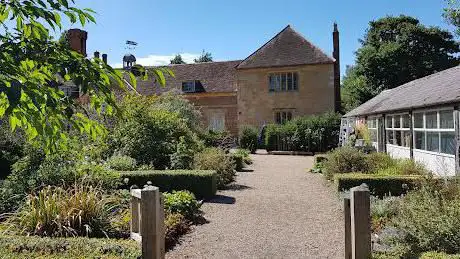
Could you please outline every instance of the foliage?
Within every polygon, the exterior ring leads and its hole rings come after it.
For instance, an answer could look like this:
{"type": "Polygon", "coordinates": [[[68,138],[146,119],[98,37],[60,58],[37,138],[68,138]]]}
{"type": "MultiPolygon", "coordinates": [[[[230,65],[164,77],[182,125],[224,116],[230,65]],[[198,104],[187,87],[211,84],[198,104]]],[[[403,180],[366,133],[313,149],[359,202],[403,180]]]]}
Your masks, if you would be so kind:
{"type": "Polygon", "coordinates": [[[325,156],[315,156],[314,165],[312,169],[309,171],[312,173],[324,173],[324,162],[327,161],[327,157],[325,156]]]}
{"type": "Polygon", "coordinates": [[[125,155],[121,155],[115,154],[107,160],[107,166],[111,169],[119,171],[133,171],[137,169],[137,162],[135,159],[125,155]]]}
{"type": "Polygon", "coordinates": [[[394,165],[385,168],[381,168],[376,171],[375,170],[376,174],[387,175],[428,175],[429,171],[426,169],[424,165],[419,162],[414,161],[409,159],[397,159],[399,160],[394,160],[394,165]]]}
{"type": "Polygon", "coordinates": [[[195,169],[204,170],[215,170],[217,173],[217,187],[222,188],[235,180],[236,173],[235,170],[235,165],[233,159],[225,154],[224,150],[217,148],[206,148],[205,150],[195,155],[194,160],[194,165],[195,169]]]}
{"type": "Polygon", "coordinates": [[[176,54],[173,59],[170,60],[170,64],[185,64],[187,63],[183,60],[181,55],[180,54],[176,54]]]}
{"type": "Polygon", "coordinates": [[[391,220],[398,212],[400,207],[399,208],[402,197],[388,196],[381,199],[377,197],[371,197],[371,228],[373,233],[377,233],[383,229],[391,220]]]}
{"type": "Polygon", "coordinates": [[[212,62],[213,61],[212,54],[209,52],[205,52],[205,50],[203,50],[201,55],[198,58],[194,59],[194,62],[197,63],[212,62]]]}
{"type": "Polygon", "coordinates": [[[336,149],[329,153],[328,154],[328,159],[324,163],[325,175],[327,179],[331,180],[334,174],[341,174],[355,172],[368,172],[368,164],[366,160],[366,155],[362,152],[354,148],[345,146],[336,149]]]}
{"type": "Polygon", "coordinates": [[[458,190],[458,184],[456,195],[448,195],[429,185],[425,185],[417,191],[409,193],[405,198],[401,204],[398,215],[392,221],[393,225],[403,233],[402,237],[397,241],[408,246],[409,246],[411,251],[415,252],[434,251],[443,252],[451,254],[457,253],[460,249],[460,233],[458,230],[460,226],[460,196],[458,190]]]}
{"type": "Polygon", "coordinates": [[[252,160],[249,155],[250,153],[248,150],[239,148],[232,153],[230,155],[234,161],[235,165],[235,169],[238,171],[242,171],[246,165],[248,165],[252,164],[252,160]]]}
{"type": "Polygon", "coordinates": [[[459,64],[460,58],[454,54],[460,51],[459,45],[448,31],[435,27],[428,27],[423,25],[415,18],[402,15],[398,17],[388,16],[369,23],[369,28],[361,41],[361,47],[356,53],[356,64],[348,69],[343,81],[342,87],[343,91],[344,107],[349,110],[363,103],[384,90],[391,89],[413,80],[423,77],[459,64]]]}
{"type": "Polygon", "coordinates": [[[0,122],[0,179],[5,179],[11,172],[11,166],[23,156],[23,151],[25,143],[24,144],[24,139],[23,135],[19,130],[15,132],[11,132],[10,127],[6,122],[0,122]]]}
{"type": "Polygon", "coordinates": [[[153,103],[153,107],[157,109],[165,110],[172,113],[176,113],[179,117],[183,119],[188,127],[194,131],[198,132],[201,128],[201,113],[199,109],[181,95],[175,92],[169,92],[163,94],[155,99],[153,103]]]}
{"type": "Polygon", "coordinates": [[[249,126],[244,126],[246,127],[243,127],[240,134],[239,141],[240,148],[250,150],[250,152],[254,154],[256,151],[258,143],[258,133],[257,128],[249,126]]]}
{"type": "Polygon", "coordinates": [[[165,213],[170,214],[175,214],[177,213],[182,215],[188,220],[193,220],[200,216],[200,209],[201,205],[196,199],[192,192],[186,191],[172,191],[172,193],[163,193],[164,199],[164,203],[165,213]]]}
{"type": "Polygon", "coordinates": [[[156,171],[146,171],[124,172],[120,172],[119,176],[124,183],[123,187],[128,188],[134,185],[141,188],[150,181],[155,186],[159,187],[161,192],[167,192],[183,190],[187,190],[193,193],[198,198],[209,198],[214,196],[216,192],[216,181],[217,176],[215,171],[205,170],[160,170],[156,171]]]}
{"type": "Polygon", "coordinates": [[[133,240],[107,239],[78,237],[76,238],[56,238],[27,236],[0,236],[0,253],[4,259],[14,259],[45,258],[51,259],[70,258],[115,258],[136,259],[141,257],[141,250],[138,243],[133,240]]]}
{"type": "Polygon", "coordinates": [[[445,18],[448,23],[456,27],[456,34],[460,36],[460,2],[457,0],[447,0],[448,5],[444,10],[443,17],[445,18]]]}
{"type": "Polygon", "coordinates": [[[122,154],[127,155],[135,159],[142,164],[151,164],[157,169],[164,169],[170,167],[170,156],[177,151],[177,146],[183,137],[182,144],[187,144],[187,149],[198,150],[200,147],[200,143],[197,137],[187,126],[184,120],[178,114],[155,108],[154,101],[148,97],[136,96],[127,96],[123,101],[121,105],[124,112],[124,120],[119,121],[113,132],[111,141],[112,149],[122,154]]]}
{"type": "Polygon", "coordinates": [[[358,139],[363,139],[365,145],[369,146],[372,144],[371,142],[369,130],[366,124],[360,124],[355,127],[355,129],[356,135],[358,139]]]}
{"type": "Polygon", "coordinates": [[[165,216],[165,245],[166,249],[170,249],[171,248],[177,243],[178,243],[179,237],[187,233],[190,229],[190,224],[188,220],[186,220],[184,216],[178,213],[174,213],[170,214],[168,212],[165,216]]]}
{"type": "Polygon", "coordinates": [[[206,131],[201,132],[200,137],[204,142],[205,147],[215,147],[220,148],[226,151],[227,151],[234,146],[235,140],[233,136],[228,132],[226,131],[218,132],[210,130],[206,131]]]}
{"type": "Polygon", "coordinates": [[[301,151],[314,152],[324,152],[336,147],[338,142],[338,137],[340,125],[340,115],[331,112],[320,115],[317,115],[301,117],[296,118],[284,124],[279,125],[275,124],[268,124],[265,130],[265,146],[268,151],[275,150],[301,151]]]}
{"type": "Polygon", "coordinates": [[[423,253],[420,257],[420,259],[460,259],[460,254],[455,254],[453,255],[444,253],[434,252],[425,252],[427,253],[423,253]]]}
{"type": "Polygon", "coordinates": [[[383,197],[387,195],[394,196],[398,196],[416,188],[421,185],[424,181],[424,177],[419,175],[381,175],[371,174],[349,173],[344,174],[338,174],[334,175],[334,181],[337,187],[337,191],[346,191],[353,187],[358,186],[364,183],[367,184],[371,193],[376,196],[383,197]]]}
{"type": "MultiPolygon", "coordinates": [[[[92,111],[99,114],[110,115],[118,110],[112,90],[113,82],[124,91],[126,87],[121,72],[115,70],[101,60],[97,58],[91,60],[69,48],[69,44],[52,38],[52,33],[62,30],[63,24],[69,23],[84,26],[88,23],[95,23],[94,11],[88,8],[80,9],[76,7],[74,1],[51,0],[47,1],[31,0],[26,2],[18,0],[10,0],[0,5],[0,23],[2,27],[0,34],[0,106],[0,118],[9,121],[12,131],[21,127],[29,140],[37,140],[48,154],[58,148],[65,148],[70,136],[66,130],[68,126],[95,139],[106,132],[101,125],[87,116],[86,107],[78,100],[66,97],[63,91],[58,86],[65,83],[79,86],[81,94],[86,96],[92,111]]],[[[164,73],[172,74],[168,69],[156,68],[147,72],[145,76],[152,75],[160,85],[165,85],[164,73]]],[[[129,73],[132,85],[135,85],[135,78],[129,73]]]]}
{"type": "Polygon", "coordinates": [[[110,217],[110,212],[107,199],[104,199],[102,191],[98,188],[82,184],[75,184],[72,188],[67,190],[60,187],[47,187],[34,194],[29,195],[25,204],[18,212],[11,215],[4,224],[8,226],[7,231],[23,235],[33,235],[55,237],[72,237],[77,236],[100,237],[107,236],[107,231],[110,225],[108,220],[110,217]]]}
{"type": "Polygon", "coordinates": [[[171,169],[191,169],[193,164],[193,161],[195,150],[192,149],[188,147],[184,137],[182,135],[179,142],[177,146],[176,152],[171,155],[171,169]]]}

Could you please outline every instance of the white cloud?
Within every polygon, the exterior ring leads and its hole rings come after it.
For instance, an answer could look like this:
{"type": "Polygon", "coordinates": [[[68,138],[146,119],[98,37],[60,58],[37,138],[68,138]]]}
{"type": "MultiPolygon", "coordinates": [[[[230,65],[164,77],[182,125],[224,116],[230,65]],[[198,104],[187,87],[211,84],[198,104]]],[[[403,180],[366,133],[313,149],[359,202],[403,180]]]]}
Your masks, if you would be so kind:
{"type": "MultiPolygon", "coordinates": [[[[174,58],[176,54],[171,54],[173,55],[149,55],[146,57],[136,57],[137,61],[136,63],[145,66],[157,66],[166,65],[170,64],[170,60],[174,58]]],[[[184,53],[180,53],[180,56],[181,54],[183,60],[187,63],[193,63],[195,58],[199,57],[202,54],[184,53]]],[[[120,68],[124,65],[121,63],[116,63],[111,65],[113,66],[112,67],[116,68],[120,68]]]]}

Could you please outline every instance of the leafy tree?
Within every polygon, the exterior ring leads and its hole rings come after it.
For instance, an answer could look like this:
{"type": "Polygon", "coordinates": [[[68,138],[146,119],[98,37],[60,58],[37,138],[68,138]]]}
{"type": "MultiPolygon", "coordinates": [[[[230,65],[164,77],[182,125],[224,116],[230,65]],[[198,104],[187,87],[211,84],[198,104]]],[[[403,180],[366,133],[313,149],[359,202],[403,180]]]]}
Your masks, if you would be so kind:
{"type": "Polygon", "coordinates": [[[361,42],[362,46],[356,53],[356,63],[352,68],[348,69],[343,81],[344,106],[349,109],[361,104],[386,89],[391,89],[408,82],[448,68],[458,65],[460,60],[456,55],[459,51],[459,44],[454,39],[452,34],[437,27],[428,27],[421,24],[417,19],[402,15],[398,17],[389,16],[370,22],[370,26],[361,42]]]}
{"type": "Polygon", "coordinates": [[[183,60],[181,55],[180,54],[176,54],[174,58],[170,60],[170,64],[185,64],[187,63],[183,60]]]}
{"type": "Polygon", "coordinates": [[[460,1],[458,0],[448,0],[448,5],[444,10],[444,11],[443,15],[447,22],[450,24],[454,25],[456,28],[456,34],[460,36],[460,1]]]}
{"type": "MultiPolygon", "coordinates": [[[[67,98],[58,86],[66,82],[72,83],[79,86],[82,94],[86,96],[92,110],[109,115],[116,114],[118,110],[112,90],[113,85],[126,89],[122,73],[113,69],[99,59],[88,60],[82,55],[68,48],[68,44],[54,40],[51,36],[51,32],[59,32],[62,28],[62,20],[67,19],[73,24],[78,23],[83,26],[90,22],[94,23],[93,11],[89,9],[80,9],[75,6],[74,0],[30,0],[26,1],[18,0],[1,1],[0,8],[0,73],[0,120],[7,120],[13,131],[21,127],[29,140],[35,140],[43,146],[48,152],[58,147],[65,148],[69,138],[66,128],[70,127],[93,138],[106,132],[100,124],[89,118],[84,111],[89,105],[83,105],[77,100],[67,98]]],[[[160,84],[164,84],[164,70],[155,70],[151,72],[160,84]]],[[[135,79],[131,73],[131,79],[135,79]]]]}
{"type": "Polygon", "coordinates": [[[205,52],[205,50],[203,50],[201,56],[197,57],[199,58],[194,59],[194,62],[197,63],[211,62],[213,61],[212,54],[209,52],[205,52]]]}

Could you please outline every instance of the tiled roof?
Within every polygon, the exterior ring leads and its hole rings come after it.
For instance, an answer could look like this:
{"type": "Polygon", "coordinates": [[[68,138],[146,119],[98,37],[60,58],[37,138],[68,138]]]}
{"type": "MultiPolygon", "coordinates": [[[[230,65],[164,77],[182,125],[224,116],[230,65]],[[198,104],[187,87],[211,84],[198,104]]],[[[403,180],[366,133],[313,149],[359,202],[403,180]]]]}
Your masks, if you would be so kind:
{"type": "Polygon", "coordinates": [[[173,90],[177,90],[181,91],[182,82],[189,81],[197,81],[201,92],[236,92],[236,71],[235,67],[242,61],[237,60],[235,61],[215,62],[211,62],[188,64],[169,65],[168,67],[173,71],[175,77],[166,76],[166,87],[162,87],[153,84],[151,78],[147,81],[137,81],[137,91],[143,95],[162,94],[161,93],[173,90]]]}
{"type": "Polygon", "coordinates": [[[237,67],[238,69],[259,68],[269,67],[288,66],[315,64],[333,63],[334,59],[325,54],[324,52],[307,40],[293,29],[289,24],[288,26],[260,48],[240,63],[237,67]]]}
{"type": "Polygon", "coordinates": [[[460,102],[460,65],[410,82],[390,90],[383,91],[378,95],[367,102],[356,108],[344,115],[346,117],[373,114],[424,107],[451,103],[460,102]]]}

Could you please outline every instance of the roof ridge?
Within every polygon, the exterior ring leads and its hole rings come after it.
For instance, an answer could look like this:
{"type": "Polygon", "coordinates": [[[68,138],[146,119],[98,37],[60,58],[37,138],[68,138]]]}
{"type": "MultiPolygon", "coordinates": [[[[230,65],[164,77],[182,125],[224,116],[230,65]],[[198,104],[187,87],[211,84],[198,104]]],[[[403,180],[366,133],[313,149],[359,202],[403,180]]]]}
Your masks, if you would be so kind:
{"type": "Polygon", "coordinates": [[[143,66],[147,68],[158,67],[166,67],[183,66],[194,65],[211,64],[226,63],[237,62],[241,62],[241,60],[229,60],[227,61],[219,61],[203,62],[195,63],[177,64],[173,64],[148,66],[143,66]]]}
{"type": "MultiPolygon", "coordinates": [[[[252,53],[247,57],[240,62],[242,63],[244,62],[254,55],[260,50],[263,48],[276,38],[283,32],[289,28],[293,29],[289,23],[288,25],[274,36],[264,44],[252,53]]],[[[236,66],[237,67],[240,65],[236,66]]]]}

